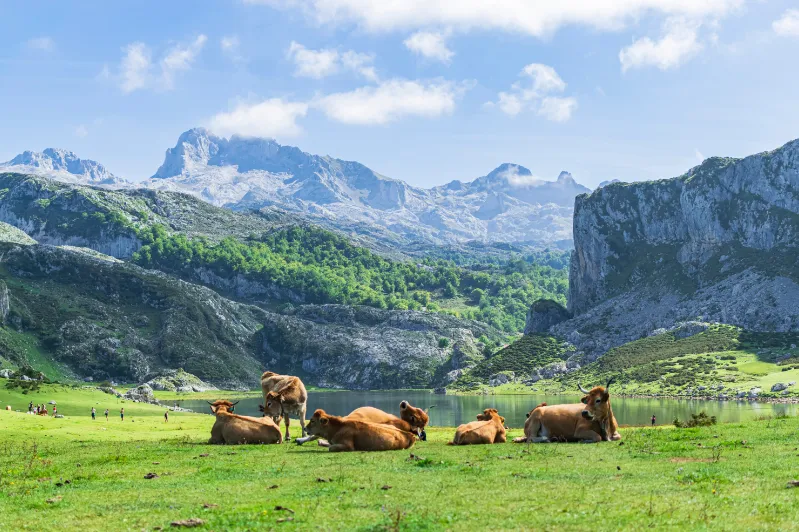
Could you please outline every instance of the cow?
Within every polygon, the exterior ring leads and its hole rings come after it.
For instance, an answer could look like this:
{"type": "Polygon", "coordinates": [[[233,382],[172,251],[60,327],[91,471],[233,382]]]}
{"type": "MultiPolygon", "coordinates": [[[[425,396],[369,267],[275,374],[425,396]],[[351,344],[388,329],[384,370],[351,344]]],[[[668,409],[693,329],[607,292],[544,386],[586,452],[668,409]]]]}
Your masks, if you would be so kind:
{"type": "Polygon", "coordinates": [[[329,452],[366,451],[379,451],[408,449],[414,444],[416,437],[412,433],[401,430],[389,425],[364,422],[330,415],[321,409],[317,409],[307,424],[307,428],[310,435],[330,441],[329,452]]]}
{"type": "Polygon", "coordinates": [[[307,435],[305,419],[307,406],[307,392],[303,383],[298,377],[278,374],[267,371],[261,376],[261,384],[264,400],[264,416],[271,416],[275,422],[279,423],[281,416],[284,420],[285,426],[285,441],[290,441],[290,415],[299,417],[303,437],[307,435]]]}
{"type": "Polygon", "coordinates": [[[265,417],[258,418],[238,415],[234,413],[234,407],[238,402],[234,403],[224,400],[218,400],[213,403],[209,402],[211,411],[215,414],[216,420],[211,431],[210,444],[268,444],[283,443],[280,428],[271,418],[265,417]]]}
{"type": "MultiPolygon", "coordinates": [[[[400,418],[376,408],[368,406],[357,408],[344,418],[350,420],[389,425],[404,431],[414,433],[422,440],[426,440],[424,429],[429,421],[429,417],[426,411],[420,408],[413,407],[406,401],[400,402],[400,418]]],[[[300,445],[318,438],[313,436],[307,436],[296,440],[296,443],[300,445]]],[[[324,446],[328,446],[327,442],[320,440],[319,445],[324,446]]]]}
{"type": "Polygon", "coordinates": [[[506,443],[506,430],[504,426],[505,418],[499,415],[496,409],[490,409],[485,409],[483,413],[477,415],[478,421],[463,424],[458,427],[452,442],[447,445],[466,445],[483,444],[506,443]]]}
{"type": "Polygon", "coordinates": [[[584,388],[578,382],[578,388],[585,395],[578,404],[548,405],[544,402],[529,412],[524,429],[525,436],[513,439],[517,443],[539,443],[553,441],[560,441],[594,443],[602,441],[616,441],[621,439],[618,429],[618,425],[612,411],[608,390],[614,379],[610,379],[604,387],[598,386],[589,391],[584,388]]]}

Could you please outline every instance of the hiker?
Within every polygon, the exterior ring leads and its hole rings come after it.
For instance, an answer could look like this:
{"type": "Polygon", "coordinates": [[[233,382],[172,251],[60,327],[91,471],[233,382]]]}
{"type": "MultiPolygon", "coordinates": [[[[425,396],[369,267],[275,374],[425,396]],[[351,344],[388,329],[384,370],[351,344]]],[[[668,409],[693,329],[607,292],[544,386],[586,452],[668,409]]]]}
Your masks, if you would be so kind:
{"type": "Polygon", "coordinates": [[[120,409],[120,417],[121,421],[124,421],[124,407],[120,409]]]}
{"type": "Polygon", "coordinates": [[[96,411],[95,407],[92,407],[91,412],[91,417],[93,421],[96,419],[96,411]]]}
{"type": "Polygon", "coordinates": [[[53,416],[54,418],[57,414],[57,405],[54,405],[53,408],[53,416]]]}
{"type": "Polygon", "coordinates": [[[651,420],[651,425],[654,427],[656,423],[656,418],[655,414],[653,414],[651,420]]]}
{"type": "Polygon", "coordinates": [[[108,422],[109,410],[107,407],[105,410],[105,417],[108,422]]]}
{"type": "Polygon", "coordinates": [[[28,412],[33,412],[34,406],[32,401],[29,403],[28,412]]]}
{"type": "Polygon", "coordinates": [[[164,421],[165,423],[168,422],[168,410],[166,410],[164,414],[164,421]]]}

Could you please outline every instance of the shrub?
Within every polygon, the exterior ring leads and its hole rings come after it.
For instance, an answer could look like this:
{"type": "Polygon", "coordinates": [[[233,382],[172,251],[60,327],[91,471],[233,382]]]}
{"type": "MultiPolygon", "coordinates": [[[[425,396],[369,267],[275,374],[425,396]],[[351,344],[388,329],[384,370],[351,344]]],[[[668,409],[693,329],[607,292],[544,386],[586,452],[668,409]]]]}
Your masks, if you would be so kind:
{"type": "Polygon", "coordinates": [[[704,426],[711,426],[716,424],[717,420],[716,416],[709,416],[703,411],[698,414],[691,414],[691,419],[684,422],[681,421],[677,418],[674,419],[674,426],[678,428],[688,428],[704,426]]]}
{"type": "Polygon", "coordinates": [[[448,338],[440,338],[438,344],[439,348],[447,348],[450,344],[450,342],[448,338]]]}

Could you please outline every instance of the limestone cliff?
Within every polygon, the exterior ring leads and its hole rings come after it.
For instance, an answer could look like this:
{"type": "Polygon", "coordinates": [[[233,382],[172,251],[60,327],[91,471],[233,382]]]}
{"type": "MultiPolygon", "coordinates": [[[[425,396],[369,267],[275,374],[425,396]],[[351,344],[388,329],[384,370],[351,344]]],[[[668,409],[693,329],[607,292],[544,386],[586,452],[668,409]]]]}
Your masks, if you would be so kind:
{"type": "Polygon", "coordinates": [[[799,143],[797,139],[774,151],[739,159],[711,158],[677,178],[646,183],[613,183],[576,199],[574,221],[575,248],[571,263],[568,309],[575,318],[552,327],[552,331],[564,335],[591,354],[600,354],[610,347],[646,335],[652,330],[702,316],[703,320],[730,323],[754,330],[782,331],[799,330],[799,143]]]}

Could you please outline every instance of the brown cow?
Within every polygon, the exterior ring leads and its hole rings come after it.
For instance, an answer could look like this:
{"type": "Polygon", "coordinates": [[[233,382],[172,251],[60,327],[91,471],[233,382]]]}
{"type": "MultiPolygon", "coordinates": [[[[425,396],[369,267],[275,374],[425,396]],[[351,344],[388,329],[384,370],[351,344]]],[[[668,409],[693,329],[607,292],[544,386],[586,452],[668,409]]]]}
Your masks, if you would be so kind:
{"type": "Polygon", "coordinates": [[[379,451],[407,449],[412,446],[416,438],[412,433],[400,430],[389,425],[364,422],[329,415],[323,410],[317,409],[307,424],[308,433],[314,436],[330,441],[329,452],[358,451],[379,451]]]}
{"type": "Polygon", "coordinates": [[[483,413],[477,415],[478,421],[460,425],[456,431],[453,441],[448,445],[464,445],[483,444],[504,443],[506,440],[506,430],[504,426],[505,419],[497,413],[497,409],[485,409],[483,413]]]}
{"type": "MultiPolygon", "coordinates": [[[[355,409],[343,419],[389,425],[404,431],[416,434],[420,439],[424,439],[424,429],[429,421],[429,417],[425,410],[414,407],[406,401],[400,402],[400,418],[376,408],[368,406],[355,409]]],[[[296,440],[296,443],[301,445],[318,438],[313,436],[307,436],[296,440]]],[[[328,446],[327,442],[320,440],[319,445],[324,446],[328,446]]]]}
{"type": "Polygon", "coordinates": [[[525,436],[513,439],[517,443],[539,443],[553,441],[565,441],[591,443],[611,440],[615,441],[621,439],[618,429],[618,425],[612,411],[608,389],[613,380],[612,378],[605,387],[596,387],[589,391],[585,389],[578,383],[579,389],[586,394],[578,404],[548,405],[542,403],[530,412],[524,428],[525,436]]]}
{"type": "Polygon", "coordinates": [[[214,444],[265,444],[282,443],[282,438],[279,427],[271,418],[265,417],[259,418],[244,416],[233,413],[236,403],[224,400],[219,400],[210,404],[211,411],[216,415],[216,420],[212,428],[209,443],[214,444]]]}
{"type": "Polygon", "coordinates": [[[264,400],[264,416],[271,416],[278,424],[282,416],[285,424],[285,440],[290,442],[290,416],[294,415],[299,417],[303,437],[307,434],[305,420],[307,405],[307,392],[303,383],[297,376],[279,375],[273,372],[264,372],[261,378],[261,383],[264,400]]]}

